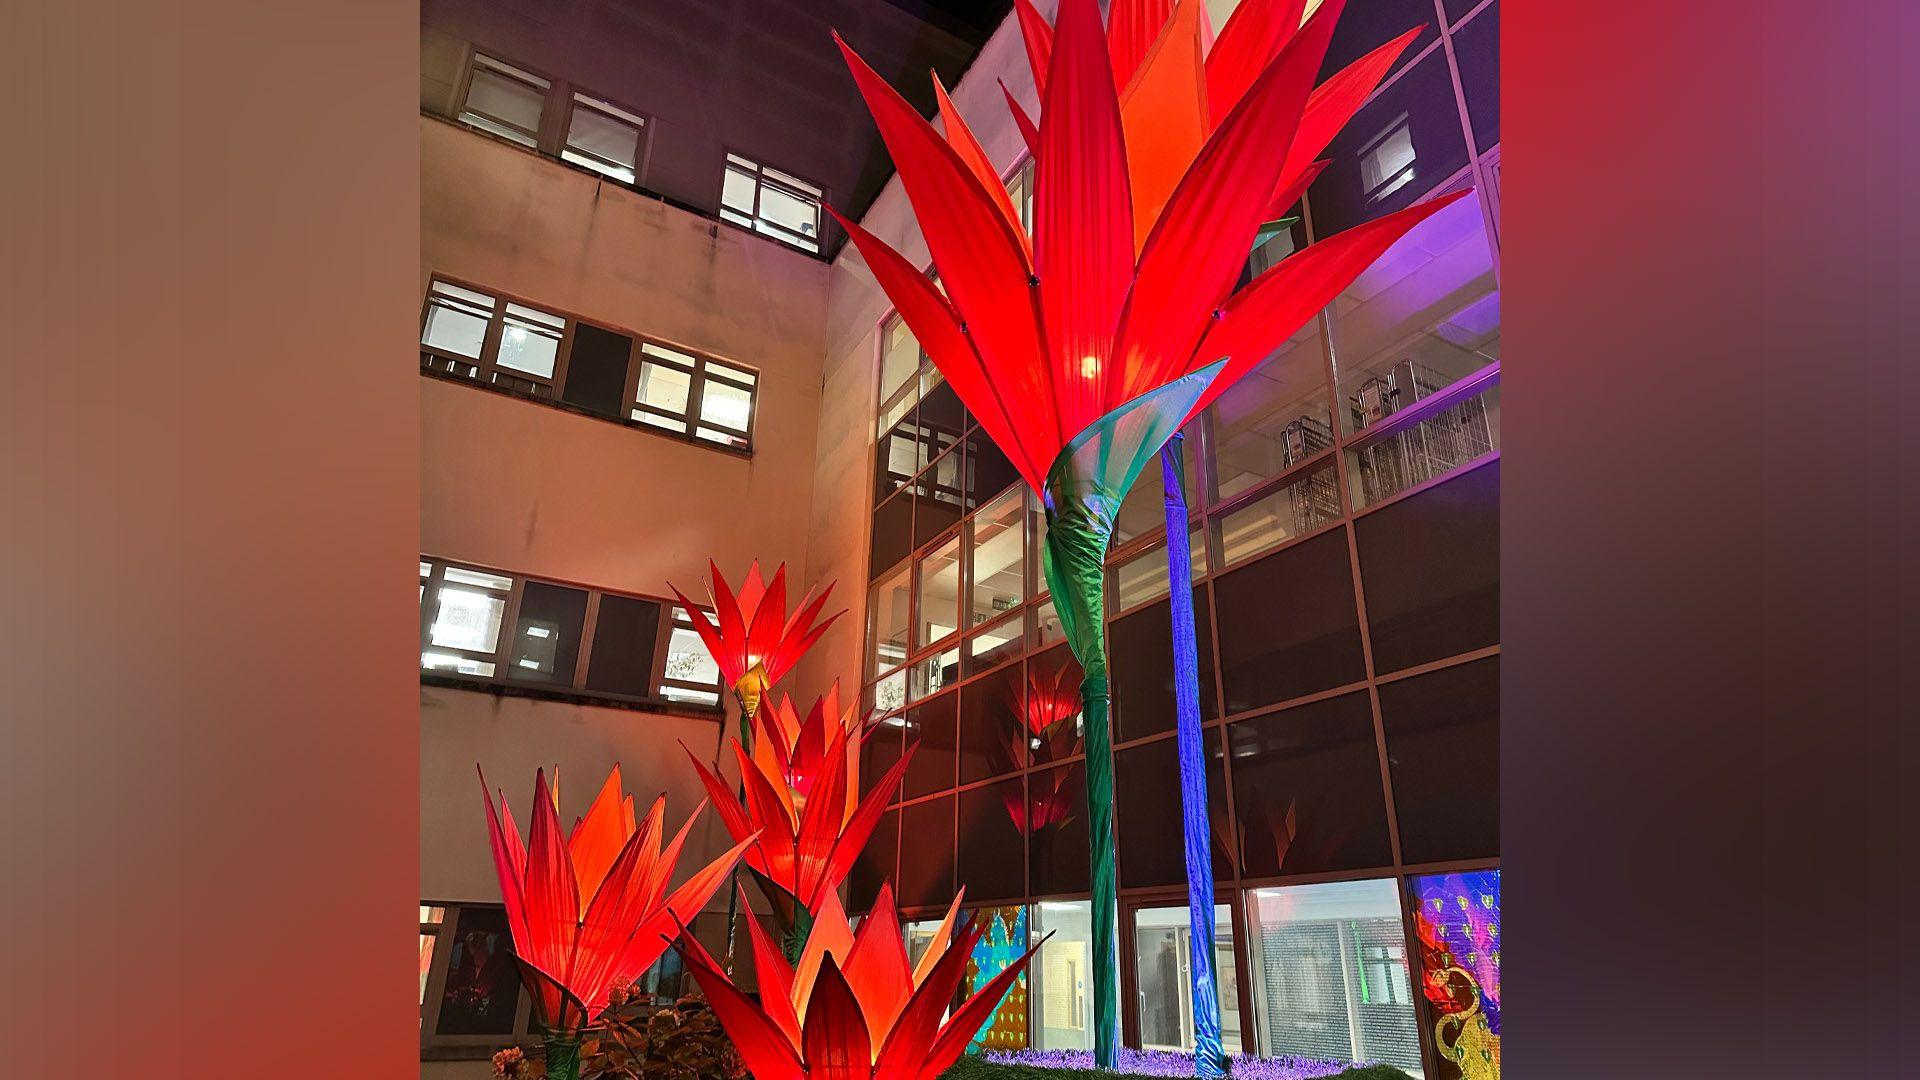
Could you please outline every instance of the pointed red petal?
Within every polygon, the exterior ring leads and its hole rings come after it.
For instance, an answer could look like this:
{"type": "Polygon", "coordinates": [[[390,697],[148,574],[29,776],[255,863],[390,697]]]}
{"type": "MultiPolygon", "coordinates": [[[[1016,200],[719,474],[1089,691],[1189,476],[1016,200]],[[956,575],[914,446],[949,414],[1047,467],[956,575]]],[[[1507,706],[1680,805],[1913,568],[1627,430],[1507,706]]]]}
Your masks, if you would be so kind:
{"type": "Polygon", "coordinates": [[[1415,27],[1357,60],[1314,89],[1308,100],[1282,172],[1283,184],[1309,166],[1362,106],[1408,45],[1420,35],[1424,27],[1415,27]]]}
{"type": "Polygon", "coordinates": [[[822,894],[834,890],[847,876],[886,809],[886,804],[900,784],[907,766],[917,748],[917,744],[906,748],[902,756],[867,795],[843,828],[812,895],[800,894],[804,903],[812,906],[820,901],[822,894]]]}
{"type": "Polygon", "coordinates": [[[714,657],[731,685],[749,667],[745,660],[748,624],[743,609],[715,563],[710,559],[709,566],[713,587],[711,595],[717,616],[718,634],[722,651],[714,651],[714,657]]]}
{"type": "Polygon", "coordinates": [[[728,1037],[733,1043],[750,1075],[759,1080],[807,1080],[796,1049],[763,1009],[738,990],[684,930],[675,943],[685,961],[687,969],[701,989],[728,1037]]]}
{"type": "Polygon", "coordinates": [[[1025,432],[1015,426],[1027,413],[1013,408],[1002,398],[1000,387],[960,327],[957,314],[927,278],[894,249],[830,208],[830,212],[845,230],[920,345],[994,441],[1037,492],[1044,484],[1044,471],[1051,459],[1039,462],[1022,441],[1025,432]]]}
{"type": "Polygon", "coordinates": [[[746,924],[752,953],[758,994],[762,1009],[797,1047],[801,1041],[801,1023],[794,1010],[792,998],[794,971],[753,913],[744,885],[740,890],[740,910],[746,914],[742,921],[746,924]]]}
{"type": "Polygon", "coordinates": [[[1061,0],[1041,120],[1041,146],[1035,177],[1035,262],[1049,343],[1049,366],[1058,410],[1054,418],[1062,445],[1109,410],[1103,392],[1113,353],[1114,335],[1133,275],[1133,215],[1121,118],[1096,0],[1061,0]]]}
{"type": "Polygon", "coordinates": [[[954,1012],[934,1041],[918,1074],[920,1080],[935,1080],[956,1062],[974,1036],[997,1008],[1014,981],[1024,971],[1039,948],[1037,943],[1004,969],[954,1012]]]}
{"type": "Polygon", "coordinates": [[[890,884],[883,884],[871,912],[861,923],[845,962],[844,973],[862,1004],[873,1044],[881,1044],[910,999],[914,989],[911,967],[903,942],[890,884]]]}
{"type": "Polygon", "coordinates": [[[569,963],[569,988],[588,1006],[590,1019],[607,1005],[607,990],[612,985],[621,956],[649,914],[644,880],[652,868],[648,840],[636,832],[620,852],[587,906],[569,963]]]}
{"type": "MultiPolygon", "coordinates": [[[[796,859],[798,870],[798,895],[808,896],[818,888],[818,880],[828,869],[833,851],[842,834],[846,779],[843,754],[836,752],[825,763],[806,802],[797,832],[796,859]]],[[[835,750],[843,749],[844,742],[836,741],[835,750]]]]}
{"type": "Polygon", "coordinates": [[[692,602],[679,590],[669,583],[670,588],[681,607],[688,615],[693,627],[730,685],[745,671],[738,661],[737,649],[730,649],[728,641],[719,627],[715,626],[703,609],[692,602]]]}
{"type": "Polygon", "coordinates": [[[1197,0],[1183,0],[1159,40],[1152,45],[1130,87],[1122,92],[1121,106],[1132,194],[1135,249],[1138,253],[1167,202],[1211,132],[1204,89],[1204,6],[1197,0]]]}
{"type": "Polygon", "coordinates": [[[490,844],[512,938],[516,943],[526,943],[530,937],[524,898],[525,850],[512,819],[506,812],[503,795],[501,813],[496,814],[492,798],[487,789],[484,773],[476,766],[483,788],[490,844]]]}
{"type": "Polygon", "coordinates": [[[619,770],[617,763],[612,769],[585,817],[581,819],[568,838],[568,849],[578,882],[583,890],[594,890],[607,873],[624,846],[629,835],[622,813],[623,795],[619,770]]]}
{"type": "MultiPolygon", "coordinates": [[[[758,610],[765,592],[765,588],[757,558],[750,563],[749,570],[737,595],[737,600],[743,621],[750,624],[758,610]]],[[[720,582],[723,588],[725,582],[720,582]]]]}
{"type": "Polygon", "coordinates": [[[1111,54],[1112,79],[1115,86],[1124,89],[1133,78],[1143,59],[1167,23],[1173,7],[1173,0],[1112,0],[1109,9],[1107,32],[1111,54]]]}
{"type": "Polygon", "coordinates": [[[1132,400],[1185,372],[1215,307],[1225,301],[1245,261],[1252,240],[1279,180],[1285,157],[1344,0],[1326,0],[1308,23],[1287,45],[1207,142],[1148,238],[1128,303],[1115,364],[1123,383],[1113,391],[1115,401],[1132,400]]]}
{"type": "Polygon", "coordinates": [[[1027,147],[1030,155],[1037,160],[1039,153],[1040,143],[1037,125],[1007,86],[1004,80],[999,81],[1011,113],[1027,147]]]}
{"type": "Polygon", "coordinates": [[[787,588],[785,563],[777,568],[771,583],[766,588],[748,629],[747,666],[750,670],[755,663],[766,665],[769,685],[775,682],[771,661],[782,645],[781,635],[787,621],[786,600],[787,588]]]}
{"type": "Polygon", "coordinates": [[[1211,116],[1216,124],[1228,114],[1280,50],[1301,27],[1307,0],[1243,0],[1229,16],[1207,58],[1206,72],[1211,116]]]}
{"type": "Polygon", "coordinates": [[[987,191],[1024,248],[1028,247],[1026,235],[1020,224],[1019,215],[1003,182],[975,136],[951,100],[946,89],[936,73],[933,78],[937,107],[942,120],[946,139],[959,158],[973,173],[987,191]]]}
{"type": "Polygon", "coordinates": [[[1251,282],[1227,303],[1223,317],[1212,327],[1196,354],[1196,365],[1228,356],[1229,364],[1195,406],[1194,413],[1206,407],[1238,377],[1264,361],[1273,350],[1354,281],[1375,260],[1419,222],[1471,192],[1463,191],[1432,199],[1318,241],[1286,259],[1251,282]]]}
{"type": "Polygon", "coordinates": [[[1015,0],[1014,5],[1023,42],[1036,88],[1044,96],[1047,73],[1050,67],[1050,55],[1052,47],[1053,30],[1029,0],[1015,0]]]}
{"type": "Polygon", "coordinates": [[[803,1054],[809,1080],[868,1080],[872,1073],[872,1055],[868,1030],[859,1002],[831,957],[822,966],[810,997],[803,1028],[803,1054]]]}
{"type": "Polygon", "coordinates": [[[1279,189],[1264,216],[1264,221],[1276,221],[1285,217],[1290,209],[1296,204],[1307,189],[1331,163],[1330,159],[1323,159],[1311,163],[1304,169],[1297,172],[1290,178],[1283,178],[1279,189]]]}
{"type": "Polygon", "coordinates": [[[945,951],[927,954],[935,960],[883,1044],[875,1066],[877,1076],[905,1078],[921,1076],[941,1026],[941,1020],[952,1004],[977,934],[969,927],[945,951]]]}
{"type": "Polygon", "coordinates": [[[959,160],[952,149],[906,101],[841,42],[841,48],[885,142],[951,301],[991,380],[998,383],[1016,434],[1053,430],[1055,405],[1043,367],[1044,337],[1039,320],[1032,266],[1019,240],[976,177],[959,160]]]}
{"type": "Polygon", "coordinates": [[[753,769],[745,754],[736,743],[735,750],[740,760],[749,815],[761,831],[758,847],[765,873],[787,890],[799,896],[800,869],[796,855],[796,824],[787,815],[784,803],[768,781],[757,769],[753,769]]]}
{"type": "Polygon", "coordinates": [[[520,951],[527,959],[543,967],[565,984],[571,977],[564,963],[571,954],[581,909],[578,888],[543,769],[536,773],[536,793],[532,812],[525,892],[528,916],[529,942],[520,951]]]}

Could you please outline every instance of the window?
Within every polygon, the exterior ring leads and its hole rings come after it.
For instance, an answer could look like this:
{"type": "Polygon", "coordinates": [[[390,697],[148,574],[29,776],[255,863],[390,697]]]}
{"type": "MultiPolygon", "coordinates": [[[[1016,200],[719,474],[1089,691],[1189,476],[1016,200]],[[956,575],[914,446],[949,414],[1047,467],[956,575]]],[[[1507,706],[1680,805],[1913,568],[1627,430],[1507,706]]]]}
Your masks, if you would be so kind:
{"type": "Polygon", "coordinates": [[[614,701],[643,704],[669,701],[719,707],[721,674],[683,611],[661,601],[509,575],[428,557],[421,560],[421,670],[433,676],[500,686],[540,687],[614,701]]]}
{"type": "Polygon", "coordinates": [[[1362,680],[1365,672],[1346,536],[1336,528],[1234,570],[1215,580],[1214,599],[1217,614],[1218,648],[1228,716],[1362,680]]]}
{"type": "Polygon", "coordinates": [[[742,453],[751,453],[760,375],[740,365],[573,318],[521,301],[437,278],[430,284],[422,326],[421,365],[424,373],[461,380],[558,404],[570,409],[742,453]]]}
{"type": "Polygon", "coordinates": [[[475,54],[470,70],[465,100],[457,118],[460,122],[530,148],[537,148],[545,103],[552,81],[485,55],[475,54]]]}
{"type": "Polygon", "coordinates": [[[1369,868],[1392,863],[1384,799],[1371,707],[1366,692],[1357,692],[1226,725],[1236,814],[1240,832],[1242,877],[1255,878],[1369,868]]]}
{"type": "Polygon", "coordinates": [[[897,896],[899,907],[939,910],[950,904],[954,895],[955,827],[955,797],[948,795],[904,806],[900,813],[902,841],[900,846],[897,896]]]}
{"type": "Polygon", "coordinates": [[[646,122],[644,118],[604,101],[576,92],[572,96],[565,145],[560,155],[563,160],[630,184],[636,181],[642,135],[646,122]]]}
{"type": "Polygon", "coordinates": [[[725,167],[720,212],[723,219],[810,252],[820,252],[823,190],[815,185],[729,152],[725,167]]]}
{"type": "Polygon", "coordinates": [[[1499,853],[1499,657],[1494,656],[1381,685],[1378,690],[1404,861],[1408,863],[1491,857],[1499,853]]]}
{"type": "Polygon", "coordinates": [[[1025,599],[1025,560],[1026,542],[1024,524],[1027,516],[1024,486],[1009,491],[975,515],[970,528],[971,596],[969,626],[980,626],[1019,606],[1025,599]]]}
{"type": "Polygon", "coordinates": [[[917,622],[914,643],[916,650],[943,640],[959,627],[960,536],[954,535],[932,552],[914,563],[914,581],[917,622]]]}
{"type": "MultiPolygon", "coordinates": [[[[1115,758],[1116,796],[1116,834],[1122,888],[1185,886],[1186,881],[1185,830],[1180,787],[1177,739],[1161,739],[1117,751],[1115,758]]],[[[1230,838],[1221,734],[1217,727],[1202,731],[1202,751],[1205,761],[1211,860],[1215,878],[1222,881],[1235,875],[1232,856],[1225,843],[1230,838]]]]}
{"type": "Polygon", "coordinates": [[[423,1044],[495,1046],[525,1038],[529,1032],[529,1004],[522,993],[504,908],[497,905],[464,904],[422,908],[423,952],[426,948],[428,912],[439,912],[425,986],[421,1028],[423,1044]]]}
{"type": "Polygon", "coordinates": [[[1413,1005],[1399,892],[1393,880],[1376,879],[1253,890],[1247,897],[1258,1048],[1264,1056],[1295,1055],[1324,1060],[1385,1063],[1418,1074],[1422,1067],[1417,1020],[1413,1005]]]}
{"type": "Polygon", "coordinates": [[[1030,1008],[1034,1047],[1045,1049],[1091,1049],[1093,1037],[1091,1006],[1091,904],[1086,901],[1045,901],[1033,906],[1032,933],[1037,940],[1049,934],[1029,966],[1031,978],[1030,1008]]]}
{"type": "MultiPolygon", "coordinates": [[[[1191,1053],[1195,1047],[1192,995],[1191,922],[1187,905],[1140,908],[1133,913],[1140,1037],[1143,1048],[1191,1053]]],[[[1220,1011],[1222,1049],[1229,1054],[1242,1054],[1239,1008],[1239,981],[1234,955],[1234,934],[1230,906],[1215,904],[1215,989],[1220,1011]]]]}

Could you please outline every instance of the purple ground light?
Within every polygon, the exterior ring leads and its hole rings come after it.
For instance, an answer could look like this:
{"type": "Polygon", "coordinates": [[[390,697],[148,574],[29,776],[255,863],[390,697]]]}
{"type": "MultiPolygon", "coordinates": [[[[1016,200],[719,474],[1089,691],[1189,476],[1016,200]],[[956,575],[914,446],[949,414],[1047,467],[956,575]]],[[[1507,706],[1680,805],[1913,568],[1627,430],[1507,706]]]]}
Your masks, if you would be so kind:
{"type": "MultiPolygon", "coordinates": [[[[1262,1058],[1234,1057],[1231,1062],[1230,1076],[1252,1080],[1309,1080],[1332,1076],[1354,1067],[1356,1063],[1297,1057],[1262,1058]]],[[[1191,1077],[1196,1074],[1192,1055],[1165,1051],[1146,1051],[1122,1048],[1116,1066],[1117,1072],[1149,1076],[1191,1077]]],[[[1023,1050],[985,1053],[981,1057],[991,1061],[1035,1067],[1065,1069],[1091,1069],[1095,1067],[1092,1052],[1073,1050],[1023,1050]]]]}

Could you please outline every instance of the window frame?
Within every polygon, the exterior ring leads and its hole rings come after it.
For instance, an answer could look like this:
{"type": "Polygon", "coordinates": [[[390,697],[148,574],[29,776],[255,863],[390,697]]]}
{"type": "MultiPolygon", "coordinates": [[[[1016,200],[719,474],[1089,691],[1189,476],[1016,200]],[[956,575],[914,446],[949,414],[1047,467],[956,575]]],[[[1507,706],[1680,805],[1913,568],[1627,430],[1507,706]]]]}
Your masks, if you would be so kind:
{"type": "Polygon", "coordinates": [[[554,93],[560,82],[551,76],[516,62],[511,62],[477,48],[469,49],[452,118],[457,123],[466,128],[538,153],[545,141],[554,93]],[[539,91],[541,95],[540,117],[534,129],[528,132],[515,123],[469,106],[475,72],[484,67],[502,77],[539,91]],[[488,124],[522,133],[532,141],[526,142],[466,119],[468,113],[479,117],[488,124]],[[544,80],[545,86],[537,85],[544,80]]]}
{"type": "Polygon", "coordinates": [[[828,222],[825,210],[829,190],[823,185],[788,171],[768,166],[762,159],[729,146],[724,148],[716,206],[719,220],[753,234],[769,238],[816,257],[825,256],[828,222]],[[771,220],[762,213],[764,191],[768,186],[796,201],[811,203],[815,211],[816,233],[810,237],[771,220]],[[729,205],[726,200],[726,180],[733,171],[751,177],[754,185],[752,212],[747,213],[729,205]]]}
{"type": "Polygon", "coordinates": [[[583,169],[603,178],[630,187],[638,187],[650,157],[654,121],[650,116],[627,108],[603,96],[585,90],[576,84],[569,83],[564,86],[565,96],[557,130],[558,142],[555,156],[564,164],[583,169]],[[624,178],[587,162],[569,160],[566,155],[571,153],[610,165],[618,164],[595,153],[575,147],[572,142],[574,118],[582,107],[631,128],[635,133],[634,161],[631,167],[632,177],[624,178]]]}
{"type": "Polygon", "coordinates": [[[421,653],[447,653],[494,665],[494,675],[486,676],[421,666],[423,683],[643,708],[648,710],[693,709],[719,714],[725,705],[723,678],[707,684],[667,677],[666,664],[679,605],[676,600],[514,572],[424,553],[419,560],[429,571],[421,575],[420,624],[421,653]],[[573,670],[565,677],[542,681],[512,677],[512,642],[525,591],[529,582],[583,591],[587,598],[573,670]],[[654,692],[643,697],[589,688],[587,680],[602,601],[611,596],[654,604],[660,608],[647,682],[654,692]],[[431,645],[431,629],[437,616],[439,594],[448,568],[509,578],[501,632],[491,654],[431,645]],[[664,692],[669,686],[686,691],[717,694],[715,704],[666,697],[664,692]],[[426,603],[427,592],[435,595],[435,604],[426,603]]]}
{"type": "Polygon", "coordinates": [[[628,329],[444,273],[431,272],[423,299],[420,321],[421,374],[527,399],[560,409],[742,457],[752,457],[765,372],[747,364],[628,329]],[[610,417],[562,399],[577,330],[583,323],[631,340],[625,376],[624,416],[610,417]],[[427,343],[424,338],[440,284],[493,298],[479,357],[471,357],[427,343]],[[498,363],[509,305],[525,308],[563,320],[552,377],[543,377],[498,363]],[[693,363],[685,415],[638,401],[642,364],[651,363],[687,372],[686,361],[693,363]],[[701,417],[708,380],[749,396],[745,429],[735,429],[701,417]],[[639,412],[681,422],[678,427],[636,418],[639,412]],[[699,433],[705,428],[729,436],[729,442],[699,433]],[[743,372],[746,382],[732,373],[743,372]]]}

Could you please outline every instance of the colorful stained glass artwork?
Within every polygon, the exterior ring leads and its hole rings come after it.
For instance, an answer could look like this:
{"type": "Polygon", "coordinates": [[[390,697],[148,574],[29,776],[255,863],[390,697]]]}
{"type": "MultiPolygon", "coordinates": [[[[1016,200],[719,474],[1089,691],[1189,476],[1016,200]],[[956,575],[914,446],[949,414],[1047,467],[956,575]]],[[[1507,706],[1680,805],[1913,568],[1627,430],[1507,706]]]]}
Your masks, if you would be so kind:
{"type": "Polygon", "coordinates": [[[1434,1046],[1441,1065],[1440,1080],[1499,1080],[1500,1069],[1500,873],[1499,869],[1414,877],[1412,884],[1417,906],[1416,931],[1420,941],[1423,988],[1429,1002],[1434,1046]]]}
{"type": "MultiPolygon", "coordinates": [[[[987,926],[969,955],[965,979],[966,993],[972,993],[1020,959],[1028,946],[1027,908],[1020,905],[981,910],[977,915],[987,926]]],[[[967,1052],[1020,1050],[1028,1047],[1028,976],[1023,970],[1013,982],[987,1022],[975,1033],[967,1052]]]]}

